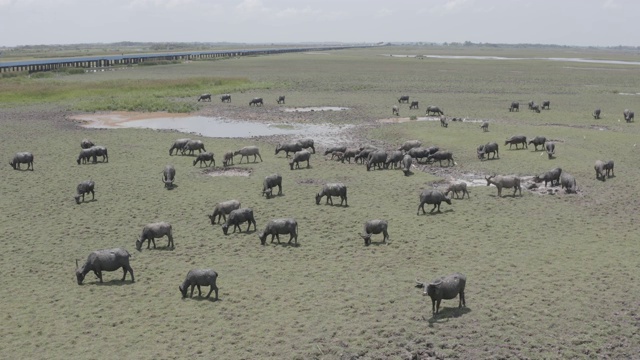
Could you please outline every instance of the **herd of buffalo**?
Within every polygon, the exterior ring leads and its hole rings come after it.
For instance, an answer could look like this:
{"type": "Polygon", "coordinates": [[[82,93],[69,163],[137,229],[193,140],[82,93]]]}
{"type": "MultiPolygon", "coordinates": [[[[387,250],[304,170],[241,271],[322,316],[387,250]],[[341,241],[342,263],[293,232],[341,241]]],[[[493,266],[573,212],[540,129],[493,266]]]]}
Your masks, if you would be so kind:
{"type": "MultiPolygon", "coordinates": [[[[419,140],[408,140],[394,150],[388,151],[370,145],[358,147],[337,146],[326,149],[323,154],[343,163],[352,161],[365,165],[368,171],[378,169],[401,169],[405,176],[412,175],[411,169],[414,164],[439,162],[439,166],[456,166],[452,153],[435,146],[423,146],[419,140]]],[[[102,283],[102,271],[113,271],[123,269],[123,282],[129,272],[133,283],[134,275],[129,263],[130,255],[124,248],[94,250],[83,265],[76,264],[77,283],[82,284],[86,274],[92,271],[102,283]]],[[[459,307],[465,306],[464,288],[467,278],[462,274],[456,273],[435,279],[430,283],[418,281],[416,286],[424,289],[424,295],[431,296],[434,314],[438,313],[441,300],[459,297],[459,307]]],[[[247,207],[241,207],[240,201],[234,199],[217,203],[209,217],[212,225],[217,222],[222,225],[223,234],[227,235],[229,227],[233,226],[233,232],[242,230],[239,226],[247,222],[247,232],[252,227],[257,230],[253,210],[247,207]]],[[[284,152],[291,170],[299,169],[301,161],[309,169],[312,154],[316,153],[313,139],[306,138],[276,146],[275,155],[284,152]]],[[[445,190],[427,189],[421,193],[417,214],[425,213],[424,204],[434,205],[430,212],[439,211],[442,201],[450,205],[454,194],[470,197],[465,181],[451,184],[445,190]]],[[[208,152],[202,141],[185,138],[174,141],[169,150],[169,156],[176,154],[196,156],[192,165],[216,166],[213,152],[208,152]]],[[[280,243],[279,235],[289,235],[289,244],[298,246],[298,222],[292,218],[272,219],[258,235],[261,244],[265,245],[268,236],[280,243]]],[[[215,299],[218,300],[217,273],[210,269],[192,269],[179,287],[182,297],[186,297],[190,286],[192,295],[196,286],[201,297],[201,286],[211,286],[207,298],[215,291],[215,299]]],[[[135,242],[136,249],[140,252],[146,240],[148,250],[152,244],[156,248],[155,238],[168,237],[167,248],[174,248],[172,224],[165,222],[147,224],[135,242]]],[[[557,168],[533,178],[534,183],[555,186],[559,185],[568,193],[575,193],[577,189],[575,177],[557,168]]],[[[529,140],[521,134],[506,139],[504,146],[526,149],[531,144],[537,152],[539,146],[551,159],[555,154],[555,143],[542,135],[529,140]]],[[[85,138],[81,143],[81,150],[77,160],[78,165],[90,162],[97,163],[99,156],[104,163],[109,161],[106,147],[97,145],[85,138]]],[[[315,196],[316,204],[320,204],[322,198],[326,196],[326,204],[334,205],[332,197],[340,198],[340,206],[347,206],[347,186],[342,183],[326,183],[315,196]]],[[[522,195],[521,178],[509,175],[493,175],[485,177],[488,186],[494,184],[501,198],[503,188],[514,190],[513,197],[518,193],[522,195]]],[[[248,164],[251,156],[254,163],[263,159],[257,146],[247,146],[235,151],[228,151],[223,156],[223,168],[234,164],[234,157],[240,155],[240,165],[245,158],[248,164]]],[[[388,221],[376,218],[365,223],[362,237],[366,246],[370,245],[372,234],[383,234],[383,244],[389,240],[388,221]]],[[[267,199],[274,196],[274,187],[278,188],[277,195],[282,195],[282,175],[273,173],[264,179],[262,193],[267,199]]],[[[479,161],[499,159],[499,145],[494,141],[475,148],[479,161]]],[[[95,199],[95,181],[86,179],[77,185],[74,200],[79,204],[85,201],[85,195],[90,194],[95,199]]],[[[614,162],[597,160],[594,166],[597,179],[603,181],[613,176],[614,162]]],[[[27,170],[33,171],[34,156],[29,152],[17,152],[9,164],[18,171],[21,164],[27,164],[27,170]]],[[[162,172],[162,180],[166,188],[173,188],[177,171],[173,165],[166,165],[162,172]]],[[[436,106],[428,106],[426,115],[439,115],[441,127],[448,127],[448,122],[443,110],[436,106]]],[[[529,109],[538,113],[544,109],[550,109],[550,101],[543,101],[541,106],[532,101],[528,105],[529,109]]],[[[419,109],[418,101],[409,102],[409,96],[405,95],[398,98],[398,104],[408,103],[410,109],[419,109]]],[[[628,123],[634,120],[634,111],[624,110],[623,116],[628,123]]],[[[248,105],[263,105],[263,98],[253,98],[248,105]]],[[[211,101],[211,94],[201,94],[197,101],[211,101]]],[[[231,102],[231,95],[225,93],[219,97],[222,102],[231,102]]],[[[519,102],[512,102],[508,111],[519,111],[519,102]]],[[[399,116],[400,109],[398,105],[394,105],[391,113],[399,116]]],[[[489,124],[485,120],[480,127],[484,132],[488,131],[489,124]]],[[[594,118],[599,119],[602,111],[597,108],[593,113],[594,118]]],[[[276,100],[278,104],[284,104],[285,96],[279,96],[276,100]]]]}

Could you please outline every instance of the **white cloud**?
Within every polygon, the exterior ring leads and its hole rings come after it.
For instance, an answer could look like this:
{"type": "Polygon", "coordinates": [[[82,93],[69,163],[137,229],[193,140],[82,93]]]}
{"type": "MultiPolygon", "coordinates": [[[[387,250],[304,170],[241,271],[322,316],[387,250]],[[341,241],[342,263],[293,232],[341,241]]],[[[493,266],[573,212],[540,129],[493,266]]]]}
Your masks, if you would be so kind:
{"type": "Polygon", "coordinates": [[[146,8],[150,7],[173,8],[186,5],[194,5],[194,0],[133,0],[128,7],[133,8],[146,8]]]}
{"type": "Polygon", "coordinates": [[[616,9],[620,7],[620,5],[615,2],[617,1],[613,0],[605,0],[602,5],[603,8],[608,9],[616,9]]]}
{"type": "Polygon", "coordinates": [[[466,6],[470,6],[473,2],[473,0],[447,0],[445,4],[443,6],[446,11],[456,11],[461,10],[466,6]]]}
{"type": "Polygon", "coordinates": [[[391,10],[387,8],[381,8],[377,10],[374,16],[376,18],[386,18],[392,16],[394,12],[391,10]]]}

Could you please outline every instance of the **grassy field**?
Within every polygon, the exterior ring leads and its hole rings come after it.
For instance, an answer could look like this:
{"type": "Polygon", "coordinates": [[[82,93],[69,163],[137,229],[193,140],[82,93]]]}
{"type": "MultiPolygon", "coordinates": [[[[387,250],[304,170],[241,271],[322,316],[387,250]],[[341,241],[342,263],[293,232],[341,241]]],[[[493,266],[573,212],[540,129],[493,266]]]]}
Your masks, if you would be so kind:
{"type": "MultiPolygon", "coordinates": [[[[114,357],[136,359],[183,358],[256,359],[424,359],[437,358],[486,359],[638,358],[640,351],[640,271],[637,216],[640,167],[637,124],[622,120],[623,108],[640,109],[638,95],[640,84],[640,66],[568,63],[535,60],[504,61],[399,58],[381,54],[426,54],[426,49],[386,47],[315,54],[295,54],[198,62],[49,78],[0,80],[0,151],[5,160],[0,188],[6,258],[0,265],[3,313],[0,357],[45,359],[114,357]],[[399,171],[366,171],[364,166],[330,161],[319,153],[312,157],[311,168],[291,171],[283,154],[273,155],[276,139],[223,139],[198,137],[221,165],[221,154],[245,145],[259,145],[264,161],[234,166],[252,173],[249,177],[209,176],[187,156],[168,156],[167,149],[183,133],[137,129],[97,130],[82,129],[66,118],[104,96],[107,88],[117,100],[129,97],[191,104],[202,91],[214,94],[214,102],[198,105],[198,113],[259,121],[287,121],[360,124],[348,145],[373,143],[390,149],[411,138],[452,151],[457,164],[450,169],[428,164],[407,178],[399,171]],[[471,187],[471,198],[442,205],[442,214],[415,215],[422,189],[446,187],[448,181],[496,173],[532,176],[559,166],[577,178],[579,194],[540,195],[523,189],[522,198],[506,190],[500,199],[494,186],[471,187]],[[120,282],[121,272],[103,273],[104,285],[90,273],[81,287],[75,281],[75,260],[84,261],[92,250],[124,246],[132,254],[136,283],[120,282]],[[457,309],[457,300],[442,301],[441,314],[432,318],[430,300],[414,287],[415,279],[428,280],[456,271],[467,275],[466,308],[457,309]],[[235,198],[255,212],[258,230],[224,236],[219,225],[211,225],[207,216],[217,202],[235,198]],[[391,108],[404,93],[419,101],[421,110],[400,109],[400,117],[423,116],[427,105],[440,105],[448,115],[468,119],[443,128],[430,120],[381,125],[375,120],[391,117],[391,108]],[[177,287],[192,268],[214,268],[219,274],[220,300],[182,299],[177,287]],[[271,218],[295,217],[299,224],[299,246],[260,245],[257,234],[271,218]],[[158,249],[135,251],[135,240],[146,223],[168,220],[174,227],[175,250],[165,250],[166,239],[157,239],[158,249]],[[557,142],[555,160],[529,149],[509,150],[503,139],[515,134],[542,135],[557,142]],[[313,197],[325,181],[347,184],[349,207],[316,205],[313,197]],[[109,148],[109,163],[77,165],[75,161],[83,137],[109,148]],[[368,248],[358,235],[367,219],[388,219],[391,243],[383,245],[378,234],[368,248]],[[345,112],[284,113],[274,100],[284,93],[289,107],[349,106],[345,112]],[[277,172],[283,175],[283,195],[268,200],[261,195],[263,177],[277,172]],[[77,182],[91,178],[96,182],[96,200],[77,205],[72,198],[77,182]],[[31,151],[35,157],[35,171],[15,171],[5,164],[16,151],[31,151]],[[615,176],[604,182],[595,180],[593,164],[596,159],[616,161],[615,176]],[[475,157],[476,146],[491,141],[500,143],[500,159],[481,162],[475,157]],[[162,167],[170,163],[177,167],[176,188],[168,192],[160,181],[162,167]],[[551,100],[551,110],[535,114],[525,108],[528,100],[551,100]],[[37,89],[74,95],[39,102],[37,89]],[[266,98],[263,108],[249,108],[246,103],[255,96],[266,98]],[[215,95],[232,90],[233,103],[221,104],[215,95]],[[475,119],[490,120],[489,132],[483,133],[475,119]],[[520,100],[522,111],[509,114],[508,105],[520,100]],[[604,119],[594,120],[590,113],[601,106],[604,119]],[[176,83],[190,84],[188,92],[174,88],[176,83]],[[30,90],[15,94],[17,81],[30,90]],[[133,84],[155,84],[149,88],[126,86],[133,84]],[[217,88],[214,79],[231,86],[217,88]]],[[[598,52],[598,58],[618,59],[629,55],[598,52]]]]}

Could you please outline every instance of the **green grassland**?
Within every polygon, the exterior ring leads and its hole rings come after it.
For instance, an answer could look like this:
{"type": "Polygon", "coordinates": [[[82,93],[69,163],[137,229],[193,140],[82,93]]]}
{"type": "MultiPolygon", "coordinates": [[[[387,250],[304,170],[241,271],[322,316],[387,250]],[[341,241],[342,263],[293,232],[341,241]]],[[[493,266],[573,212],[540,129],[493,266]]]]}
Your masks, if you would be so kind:
{"type": "MultiPolygon", "coordinates": [[[[0,152],[5,160],[0,187],[5,260],[0,263],[3,315],[1,324],[0,357],[45,359],[98,358],[341,359],[634,358],[640,353],[640,268],[638,242],[639,125],[622,120],[623,108],[640,109],[638,97],[619,94],[640,92],[640,66],[566,63],[537,60],[504,61],[391,58],[382,53],[425,54],[425,49],[387,47],[311,54],[295,54],[210,61],[35,79],[0,79],[0,152]],[[233,165],[251,172],[250,177],[210,176],[188,156],[168,156],[167,150],[180,133],[139,129],[93,130],[78,127],[66,117],[79,111],[102,110],[100,97],[113,96],[115,105],[128,97],[191,105],[202,91],[214,93],[214,102],[196,104],[199,114],[223,114],[251,120],[362,124],[349,146],[370,142],[390,149],[411,138],[452,151],[457,164],[448,170],[431,164],[405,178],[400,171],[367,171],[364,166],[330,161],[318,151],[308,168],[291,171],[283,153],[274,157],[275,139],[223,139],[199,137],[220,165],[223,152],[254,144],[261,148],[263,162],[233,165]],[[558,166],[577,177],[579,194],[542,195],[524,190],[522,198],[505,189],[500,199],[494,186],[470,187],[471,198],[442,205],[440,214],[416,215],[421,189],[446,186],[451,179],[498,174],[536,175],[558,166]],[[131,252],[136,283],[120,282],[121,272],[103,273],[104,285],[88,273],[83,286],[75,284],[75,259],[83,261],[92,250],[123,246],[131,252]],[[456,271],[467,275],[466,308],[457,309],[458,300],[443,301],[440,315],[432,317],[430,300],[414,287],[415,279],[428,280],[456,271]],[[259,230],[223,235],[220,225],[211,225],[207,216],[217,202],[235,198],[254,210],[259,230]],[[401,104],[400,117],[423,116],[427,105],[440,105],[449,116],[489,120],[491,131],[483,133],[476,121],[452,122],[446,129],[431,120],[381,125],[374,120],[391,117],[391,107],[403,93],[420,102],[420,111],[401,104]],[[219,273],[220,300],[182,299],[177,287],[190,269],[211,267],[219,273]],[[269,219],[294,216],[299,222],[299,246],[260,244],[257,234],[269,219]],[[174,227],[175,250],[165,250],[166,239],[157,239],[158,249],[136,251],[134,243],[144,224],[168,220],[174,227]],[[509,150],[503,139],[515,134],[542,135],[557,142],[555,160],[529,149],[509,150]],[[347,184],[349,207],[316,205],[313,197],[325,181],[347,184]],[[109,163],[77,165],[75,161],[83,137],[109,148],[109,163]],[[383,245],[378,234],[368,248],[358,235],[367,219],[388,219],[391,243],[383,245]],[[283,113],[274,100],[284,93],[289,107],[348,106],[348,112],[283,113]],[[283,175],[283,195],[268,200],[261,195],[263,177],[277,172],[283,175]],[[96,182],[96,200],[77,205],[72,198],[77,182],[91,178],[96,182]],[[16,151],[32,151],[35,157],[35,171],[15,171],[5,164],[16,151]],[[475,157],[476,146],[491,141],[500,143],[500,159],[481,162],[475,157]],[[604,182],[595,180],[594,160],[615,160],[615,176],[604,182]],[[167,163],[176,165],[176,189],[164,189],[160,172],[167,163]],[[525,108],[528,100],[551,100],[551,110],[535,114],[525,108]],[[264,108],[248,108],[248,101],[257,95],[266,99],[264,108]],[[222,105],[215,95],[231,91],[234,102],[222,105]],[[520,100],[522,111],[509,114],[508,105],[520,100]],[[601,106],[604,119],[594,120],[590,113],[601,106]]],[[[599,53],[600,57],[616,59],[623,55],[599,53]]]]}

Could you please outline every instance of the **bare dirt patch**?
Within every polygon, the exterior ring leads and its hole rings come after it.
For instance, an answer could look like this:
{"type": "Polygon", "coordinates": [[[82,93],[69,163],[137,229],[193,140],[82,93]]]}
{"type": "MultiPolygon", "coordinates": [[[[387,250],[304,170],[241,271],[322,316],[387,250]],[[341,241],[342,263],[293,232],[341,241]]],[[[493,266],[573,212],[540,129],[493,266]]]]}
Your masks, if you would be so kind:
{"type": "Polygon", "coordinates": [[[253,170],[249,168],[228,167],[226,168],[213,168],[207,169],[202,172],[205,174],[213,177],[222,176],[240,176],[247,177],[252,174],[253,170]]]}

